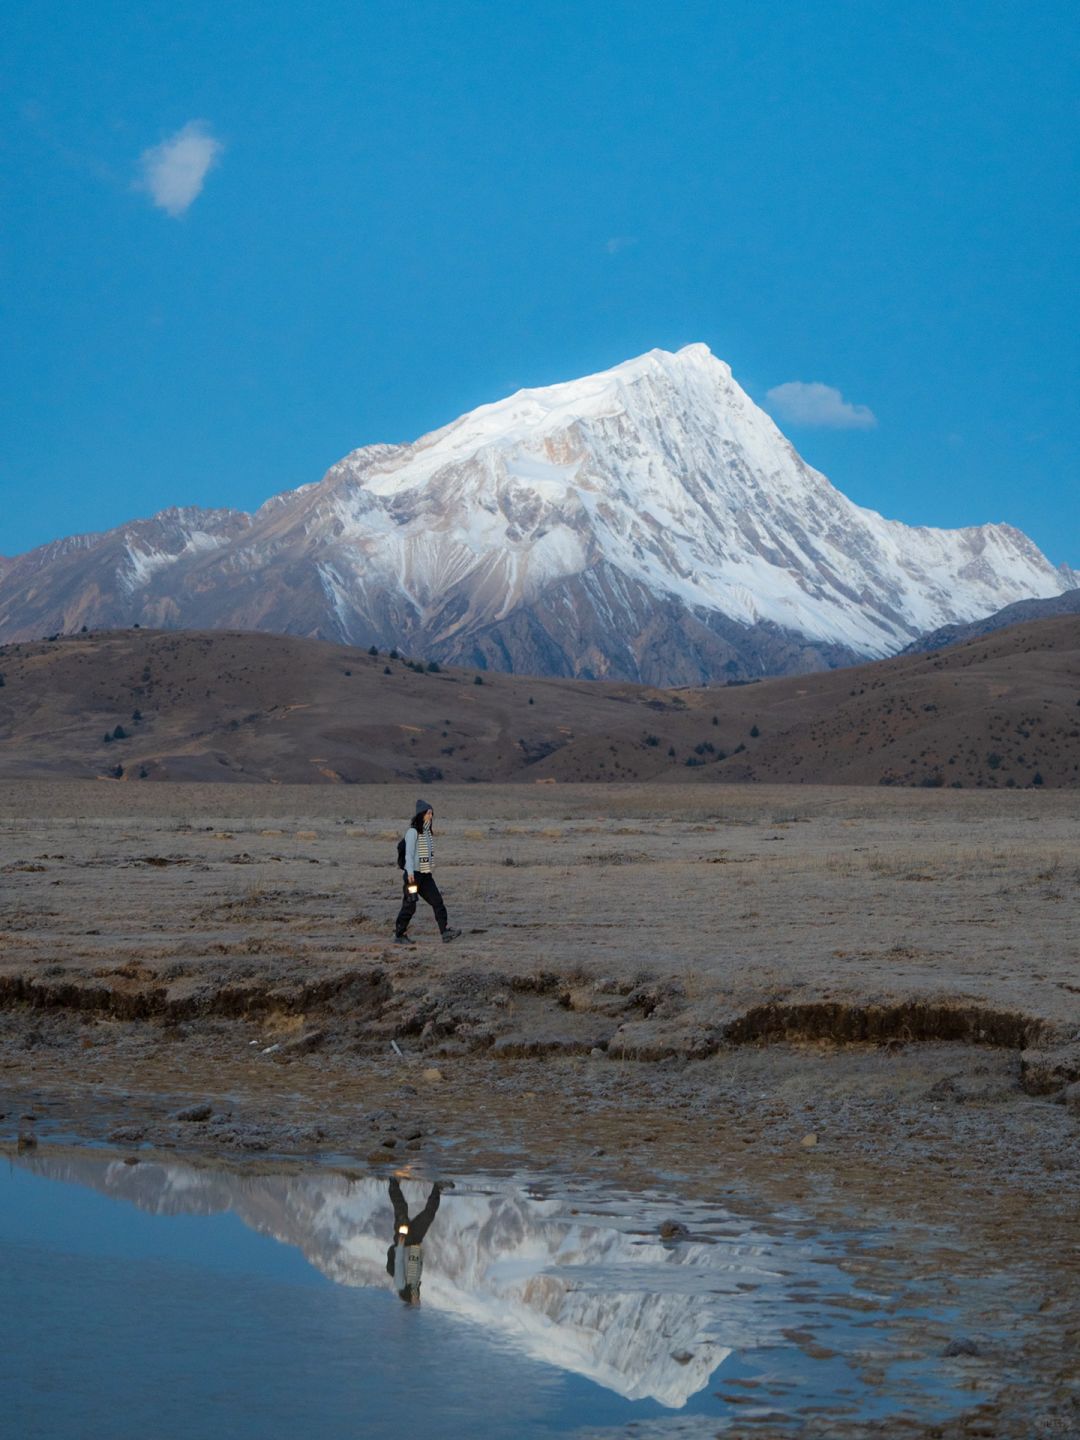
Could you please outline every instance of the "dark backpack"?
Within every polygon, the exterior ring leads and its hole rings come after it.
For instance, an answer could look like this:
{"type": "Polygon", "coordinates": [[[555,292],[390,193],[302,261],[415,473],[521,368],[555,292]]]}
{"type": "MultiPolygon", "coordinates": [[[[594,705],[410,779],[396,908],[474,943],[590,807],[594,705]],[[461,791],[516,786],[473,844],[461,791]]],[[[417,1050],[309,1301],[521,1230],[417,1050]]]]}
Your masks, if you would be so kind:
{"type": "Polygon", "coordinates": [[[397,867],[403,871],[405,867],[406,841],[403,836],[398,842],[396,850],[397,862],[397,867]]]}

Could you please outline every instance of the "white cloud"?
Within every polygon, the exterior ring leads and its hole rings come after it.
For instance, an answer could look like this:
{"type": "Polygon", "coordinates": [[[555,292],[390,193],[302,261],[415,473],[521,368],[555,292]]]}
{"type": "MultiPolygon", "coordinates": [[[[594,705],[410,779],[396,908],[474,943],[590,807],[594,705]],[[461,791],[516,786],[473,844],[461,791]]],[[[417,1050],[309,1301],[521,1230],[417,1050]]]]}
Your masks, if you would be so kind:
{"type": "Polygon", "coordinates": [[[769,408],[781,418],[793,424],[839,429],[868,429],[877,426],[877,418],[867,406],[849,403],[836,388],[817,382],[792,381],[775,387],[767,391],[766,400],[769,408]]]}
{"type": "Polygon", "coordinates": [[[610,238],[605,242],[605,249],[608,254],[615,255],[638,244],[636,236],[618,235],[610,238]]]}
{"type": "Polygon", "coordinates": [[[224,150],[223,144],[212,135],[206,122],[198,120],[190,122],[162,143],[143,152],[140,158],[141,177],[135,187],[148,193],[153,204],[175,218],[182,215],[201,192],[207,174],[224,150]]]}

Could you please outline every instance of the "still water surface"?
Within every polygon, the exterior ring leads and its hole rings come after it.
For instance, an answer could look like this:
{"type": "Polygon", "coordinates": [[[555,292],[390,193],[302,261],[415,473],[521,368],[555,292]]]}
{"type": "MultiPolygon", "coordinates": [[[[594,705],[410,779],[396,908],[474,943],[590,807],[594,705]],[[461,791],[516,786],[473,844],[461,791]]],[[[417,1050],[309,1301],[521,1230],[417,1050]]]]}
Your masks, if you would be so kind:
{"type": "MultiPolygon", "coordinates": [[[[940,1334],[958,1315],[927,1310],[923,1296],[853,1278],[846,1238],[814,1236],[792,1218],[762,1223],[716,1209],[678,1209],[658,1195],[572,1198],[537,1183],[462,1181],[447,1193],[426,1241],[421,1307],[399,1302],[384,1268],[393,1222],[386,1181],[319,1170],[257,1175],[151,1160],[133,1164],[90,1150],[5,1163],[0,1170],[0,1379],[5,1433],[23,1440],[183,1440],[310,1435],[315,1440],[436,1433],[446,1440],[608,1434],[714,1435],[734,1418],[786,1414],[797,1434],[800,1417],[947,1417],[975,1398],[940,1360],[940,1334]],[[667,1243],[657,1236],[660,1219],[675,1215],[690,1237],[667,1243]]],[[[404,1180],[411,1209],[422,1205],[428,1187],[404,1180]]]]}

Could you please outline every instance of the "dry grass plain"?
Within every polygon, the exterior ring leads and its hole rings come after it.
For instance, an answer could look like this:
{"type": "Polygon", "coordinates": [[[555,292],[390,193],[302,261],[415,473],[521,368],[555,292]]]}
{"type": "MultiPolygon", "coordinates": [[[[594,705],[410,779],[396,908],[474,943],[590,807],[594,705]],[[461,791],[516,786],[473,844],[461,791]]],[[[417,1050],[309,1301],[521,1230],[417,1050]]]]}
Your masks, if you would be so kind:
{"type": "Polygon", "coordinates": [[[31,782],[0,787],[0,1128],[12,1144],[23,1113],[43,1141],[64,1135],[243,1157],[301,1153],[371,1167],[552,1169],[609,1182],[796,1207],[824,1223],[885,1227],[891,1262],[928,1275],[1014,1274],[1025,1298],[1008,1361],[971,1362],[980,1405],[954,1434],[1031,1435],[1033,1423],[1073,1424],[1079,1411],[1076,1220],[1080,1177],[1080,1071],[1080,803],[1075,792],[909,790],[795,786],[427,786],[436,810],[438,878],[462,939],[443,947],[422,905],[412,952],[388,944],[400,890],[392,854],[418,787],[185,786],[31,782]],[[208,1119],[178,1120],[189,1105],[203,1104],[208,1119]]]}
{"type": "Polygon", "coordinates": [[[1068,1038],[1080,1024],[1078,889],[1080,874],[1080,800],[1068,792],[973,793],[839,788],[658,786],[428,787],[437,809],[438,876],[463,940],[434,950],[431,918],[423,905],[413,930],[422,946],[415,958],[387,946],[400,894],[392,852],[414,801],[416,787],[116,787],[88,784],[28,783],[1,787],[3,972],[83,978],[88,970],[136,964],[157,978],[179,963],[216,984],[260,955],[266,980],[273,963],[304,967],[312,975],[370,963],[439,983],[464,970],[489,969],[522,980],[542,970],[591,982],[647,977],[681,982],[700,1025],[729,1023],[755,1006],[833,1001],[861,1007],[906,1001],[986,1007],[1068,1038]]]}

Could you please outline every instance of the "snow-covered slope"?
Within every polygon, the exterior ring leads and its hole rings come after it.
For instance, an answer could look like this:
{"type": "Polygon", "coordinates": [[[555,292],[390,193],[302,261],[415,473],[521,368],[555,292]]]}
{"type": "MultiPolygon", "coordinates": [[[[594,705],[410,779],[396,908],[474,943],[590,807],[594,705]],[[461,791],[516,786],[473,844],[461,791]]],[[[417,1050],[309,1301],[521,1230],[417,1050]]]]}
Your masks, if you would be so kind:
{"type": "Polygon", "coordinates": [[[607,675],[669,683],[812,668],[893,653],[927,630],[987,614],[1021,598],[1055,595],[1080,581],[1075,572],[1053,566],[1027,537],[1006,524],[949,531],[908,527],[853,504],[807,464],[703,344],[673,354],[657,350],[585,379],[516,394],[472,412],[410,445],[364,447],[336,464],[320,482],[274,498],[249,519],[224,511],[220,528],[195,517],[185,542],[126,537],[118,556],[115,533],[76,542],[86,568],[108,541],[112,586],[96,573],[92,601],[51,592],[49,563],[22,556],[0,578],[0,638],[27,638],[80,623],[230,626],[277,629],[355,643],[389,645],[440,660],[557,674],[607,675]],[[26,602],[27,566],[35,575],[33,604],[26,602]]]}

